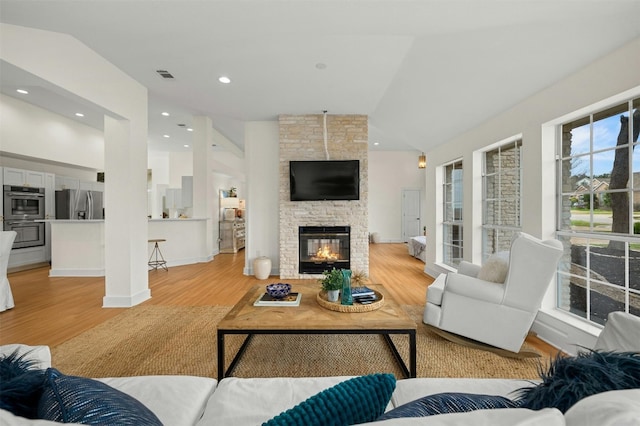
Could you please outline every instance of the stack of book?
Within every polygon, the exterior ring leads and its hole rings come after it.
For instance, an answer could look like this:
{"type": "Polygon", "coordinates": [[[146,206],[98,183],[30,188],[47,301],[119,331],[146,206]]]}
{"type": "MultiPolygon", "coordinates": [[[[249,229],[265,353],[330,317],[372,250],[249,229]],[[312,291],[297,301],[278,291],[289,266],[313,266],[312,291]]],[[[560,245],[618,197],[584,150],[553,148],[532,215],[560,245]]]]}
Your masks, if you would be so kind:
{"type": "Polygon", "coordinates": [[[353,300],[354,302],[362,304],[370,304],[378,299],[374,291],[369,288],[365,286],[359,287],[352,287],[351,291],[353,300]]]}

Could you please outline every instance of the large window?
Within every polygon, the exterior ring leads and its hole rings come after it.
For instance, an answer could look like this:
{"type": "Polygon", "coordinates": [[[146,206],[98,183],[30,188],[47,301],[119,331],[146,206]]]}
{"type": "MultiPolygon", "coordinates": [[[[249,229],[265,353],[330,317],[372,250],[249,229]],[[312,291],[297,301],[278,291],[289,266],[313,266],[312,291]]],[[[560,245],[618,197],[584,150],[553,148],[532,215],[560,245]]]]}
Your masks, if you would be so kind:
{"type": "Polygon", "coordinates": [[[463,211],[463,204],[462,200],[463,192],[463,183],[462,178],[463,174],[462,161],[458,161],[445,166],[444,167],[443,194],[444,198],[443,209],[443,263],[456,268],[462,259],[463,255],[463,227],[462,223],[463,211]]]}
{"type": "Polygon", "coordinates": [[[483,164],[483,226],[482,254],[484,260],[493,253],[509,250],[513,235],[521,230],[521,151],[522,141],[518,139],[501,145],[497,148],[484,153],[483,164]]]}
{"type": "Polygon", "coordinates": [[[598,111],[562,125],[558,159],[559,176],[557,233],[565,248],[565,254],[560,263],[558,278],[558,305],[561,309],[602,325],[610,311],[625,311],[640,316],[640,149],[638,145],[638,134],[640,130],[640,99],[633,99],[602,111],[598,111]]]}

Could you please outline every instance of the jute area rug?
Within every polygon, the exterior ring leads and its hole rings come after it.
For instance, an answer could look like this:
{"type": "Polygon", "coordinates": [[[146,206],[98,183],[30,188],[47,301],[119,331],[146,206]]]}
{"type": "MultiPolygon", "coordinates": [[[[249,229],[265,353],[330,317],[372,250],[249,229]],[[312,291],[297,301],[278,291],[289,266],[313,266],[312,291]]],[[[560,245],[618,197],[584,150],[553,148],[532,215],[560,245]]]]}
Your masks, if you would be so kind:
{"type": "MultiPolygon", "coordinates": [[[[180,307],[147,305],[134,307],[64,343],[52,348],[52,365],[65,374],[89,377],[116,377],[140,375],[188,375],[216,377],[217,371],[216,325],[231,308],[226,306],[180,307]]],[[[255,335],[233,374],[238,377],[289,377],[347,375],[358,375],[389,371],[400,378],[402,374],[382,337],[374,335],[255,335]]],[[[451,342],[428,330],[422,322],[423,306],[402,306],[418,325],[417,342],[417,377],[463,377],[474,378],[487,377],[533,379],[537,378],[539,365],[547,361],[543,358],[512,359],[451,342]]],[[[227,367],[244,336],[227,336],[227,367]]],[[[408,360],[408,338],[398,335],[394,340],[402,355],[408,360]]]]}

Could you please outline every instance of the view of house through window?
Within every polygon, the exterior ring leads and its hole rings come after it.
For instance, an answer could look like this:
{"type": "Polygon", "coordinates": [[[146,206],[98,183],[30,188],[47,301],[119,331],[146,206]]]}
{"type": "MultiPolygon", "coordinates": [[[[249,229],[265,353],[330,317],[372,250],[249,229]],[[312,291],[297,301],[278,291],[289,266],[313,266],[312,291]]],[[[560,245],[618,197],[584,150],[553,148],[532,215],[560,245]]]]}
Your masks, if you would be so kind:
{"type": "Polygon", "coordinates": [[[448,265],[455,267],[459,264],[463,256],[463,224],[462,226],[463,204],[462,200],[463,192],[463,185],[462,178],[463,174],[462,161],[458,161],[444,166],[443,197],[444,195],[443,206],[443,262],[448,265]]]}
{"type": "Polygon", "coordinates": [[[565,252],[559,266],[557,295],[559,308],[601,325],[611,311],[625,311],[640,316],[640,149],[637,145],[640,128],[640,99],[637,98],[585,116],[562,125],[558,161],[559,177],[557,235],[564,245],[565,252]]]}
{"type": "Polygon", "coordinates": [[[509,250],[513,235],[521,230],[521,151],[522,141],[519,139],[505,144],[484,153],[483,170],[483,223],[482,227],[483,231],[482,250],[483,260],[487,259],[491,254],[509,250]]]}

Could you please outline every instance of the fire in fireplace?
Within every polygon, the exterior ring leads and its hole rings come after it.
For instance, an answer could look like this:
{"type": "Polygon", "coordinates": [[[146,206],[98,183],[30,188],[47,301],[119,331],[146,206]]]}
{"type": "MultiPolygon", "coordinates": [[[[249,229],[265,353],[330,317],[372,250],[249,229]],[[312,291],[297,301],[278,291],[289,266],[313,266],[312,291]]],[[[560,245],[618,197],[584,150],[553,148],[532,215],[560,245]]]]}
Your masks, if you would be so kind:
{"type": "Polygon", "coordinates": [[[299,274],[320,274],[324,271],[334,268],[339,269],[350,269],[350,226],[304,226],[299,228],[299,274]]]}

